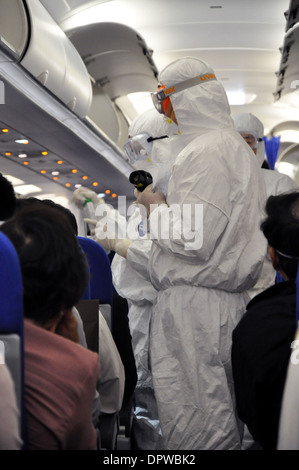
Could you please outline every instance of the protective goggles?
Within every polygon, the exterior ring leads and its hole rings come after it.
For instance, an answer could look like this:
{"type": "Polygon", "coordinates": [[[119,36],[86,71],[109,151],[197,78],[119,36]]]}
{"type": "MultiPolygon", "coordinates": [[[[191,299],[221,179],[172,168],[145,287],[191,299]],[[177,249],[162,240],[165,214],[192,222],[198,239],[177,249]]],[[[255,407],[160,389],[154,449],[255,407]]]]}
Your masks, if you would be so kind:
{"type": "Polygon", "coordinates": [[[153,141],[161,139],[168,138],[169,137],[165,135],[160,137],[153,137],[146,133],[143,133],[136,135],[129,139],[124,146],[124,149],[128,157],[130,163],[133,164],[138,160],[145,159],[149,157],[152,151],[153,141]]]}
{"type": "Polygon", "coordinates": [[[169,103],[169,97],[173,94],[183,90],[194,86],[200,84],[213,80],[217,80],[215,75],[212,72],[207,74],[201,75],[169,87],[166,89],[164,85],[160,86],[156,92],[151,93],[151,97],[154,105],[158,112],[164,115],[167,107],[169,103]]]}

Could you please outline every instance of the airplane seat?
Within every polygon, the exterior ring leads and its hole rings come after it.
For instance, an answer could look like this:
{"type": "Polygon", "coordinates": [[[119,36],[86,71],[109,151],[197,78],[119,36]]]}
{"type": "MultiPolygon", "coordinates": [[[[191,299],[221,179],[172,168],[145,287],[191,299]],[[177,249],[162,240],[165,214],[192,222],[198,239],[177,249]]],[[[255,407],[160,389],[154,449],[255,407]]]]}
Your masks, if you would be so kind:
{"type": "Polygon", "coordinates": [[[18,405],[20,413],[19,423],[20,427],[20,434],[23,441],[23,447],[25,450],[27,441],[26,430],[25,397],[24,388],[24,329],[23,306],[23,291],[21,271],[18,256],[12,243],[4,234],[0,232],[0,296],[1,300],[0,321],[0,344],[5,363],[10,371],[15,387],[17,405],[18,405]]]}
{"type": "Polygon", "coordinates": [[[111,330],[113,326],[113,314],[112,310],[113,302],[113,289],[111,267],[108,257],[104,249],[92,239],[85,237],[78,236],[77,238],[82,249],[86,255],[90,271],[90,279],[89,284],[82,298],[85,299],[98,299],[99,301],[101,312],[105,318],[111,330]]]}
{"type": "MultiPolygon", "coordinates": [[[[113,324],[113,289],[111,268],[109,259],[104,249],[92,239],[85,237],[77,236],[78,241],[87,258],[90,272],[90,280],[86,290],[82,297],[82,301],[87,301],[87,303],[82,302],[78,304],[78,309],[81,316],[86,337],[87,346],[95,352],[99,352],[98,343],[100,341],[99,334],[99,325],[100,321],[98,307],[104,317],[111,331],[113,324]],[[98,303],[95,309],[95,301],[98,303]]],[[[99,426],[97,431],[99,435],[100,450],[116,450],[117,437],[119,426],[119,416],[117,412],[109,415],[102,415],[100,419],[99,426]]]]}
{"type": "MultiPolygon", "coordinates": [[[[119,309],[119,301],[116,301],[116,294],[113,287],[111,266],[110,261],[104,249],[92,239],[85,237],[78,236],[77,238],[82,249],[86,255],[89,264],[90,272],[90,282],[81,300],[91,300],[99,299],[99,307],[109,326],[124,365],[126,378],[125,394],[123,403],[123,407],[118,416],[108,416],[102,419],[103,424],[100,430],[102,445],[109,450],[113,450],[116,446],[120,445],[124,448],[130,448],[130,435],[128,422],[132,413],[132,398],[137,378],[134,357],[132,362],[133,353],[131,351],[131,337],[127,334],[128,328],[126,324],[127,316],[121,322],[120,313],[124,312],[123,306],[119,309]],[[114,324],[114,308],[116,315],[117,325],[114,324]],[[123,429],[125,430],[125,436],[119,436],[123,429]],[[122,341],[118,341],[119,337],[123,337],[122,341]],[[135,369],[131,370],[131,363],[135,369]],[[128,347],[122,343],[127,343],[128,347]]],[[[90,337],[94,332],[98,319],[92,319],[92,305],[89,306],[85,305],[86,311],[84,312],[78,308],[80,315],[83,314],[82,319],[86,326],[86,334],[87,332],[87,327],[90,332],[90,337]]],[[[89,342],[88,337],[86,337],[87,345],[89,342]]],[[[94,338],[91,343],[95,344],[94,338]]],[[[80,307],[84,308],[82,302],[80,307]]]]}
{"type": "Polygon", "coordinates": [[[117,450],[131,450],[131,442],[132,424],[134,409],[134,394],[137,381],[137,373],[134,355],[132,345],[132,340],[129,326],[128,313],[128,304],[126,299],[121,297],[115,290],[113,298],[114,324],[118,326],[113,330],[113,336],[124,365],[126,379],[124,395],[122,407],[119,414],[119,430],[117,444],[117,450]]]}

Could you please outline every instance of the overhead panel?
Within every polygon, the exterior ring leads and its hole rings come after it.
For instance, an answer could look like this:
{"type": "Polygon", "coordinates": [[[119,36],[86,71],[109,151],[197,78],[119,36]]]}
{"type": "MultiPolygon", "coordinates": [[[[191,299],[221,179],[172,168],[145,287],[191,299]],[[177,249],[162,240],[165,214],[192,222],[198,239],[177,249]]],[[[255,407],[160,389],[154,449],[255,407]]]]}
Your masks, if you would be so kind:
{"type": "Polygon", "coordinates": [[[94,5],[97,5],[101,3],[105,3],[112,0],[39,0],[47,10],[56,21],[59,25],[63,21],[70,16],[79,12],[94,5]]]}
{"type": "MultiPolygon", "coordinates": [[[[103,134],[97,136],[94,130],[89,128],[83,121],[76,117],[53,98],[50,113],[45,100],[40,107],[40,102],[34,103],[25,94],[5,80],[6,101],[1,118],[1,128],[8,128],[9,132],[0,134],[0,148],[1,172],[10,162],[13,167],[11,174],[18,176],[19,171],[24,171],[24,161],[28,162],[26,169],[28,180],[32,173],[36,173],[36,179],[40,181],[41,175],[44,182],[53,181],[53,175],[56,179],[56,183],[65,189],[67,183],[70,191],[74,191],[76,185],[80,183],[89,188],[104,193],[108,188],[112,194],[125,195],[132,198],[132,190],[127,177],[133,169],[122,157],[120,149],[103,139],[103,134]],[[28,145],[16,143],[15,139],[25,138],[29,141],[28,145]],[[26,153],[26,158],[20,158],[19,153],[26,153]],[[58,180],[52,172],[59,171],[58,180]],[[57,119],[58,113],[61,115],[62,119],[57,119]],[[41,153],[47,151],[46,156],[41,153]],[[89,179],[82,179],[85,175],[89,179]],[[74,174],[73,169],[77,170],[74,174]],[[98,185],[94,186],[97,181],[98,185]]],[[[37,82],[34,87],[36,97],[39,98],[39,87],[37,82]]],[[[19,75],[16,63],[12,72],[19,75]]],[[[107,202],[113,203],[113,199],[109,200],[110,196],[106,196],[107,202]]],[[[0,72],[2,68],[0,59],[0,72]]]]}

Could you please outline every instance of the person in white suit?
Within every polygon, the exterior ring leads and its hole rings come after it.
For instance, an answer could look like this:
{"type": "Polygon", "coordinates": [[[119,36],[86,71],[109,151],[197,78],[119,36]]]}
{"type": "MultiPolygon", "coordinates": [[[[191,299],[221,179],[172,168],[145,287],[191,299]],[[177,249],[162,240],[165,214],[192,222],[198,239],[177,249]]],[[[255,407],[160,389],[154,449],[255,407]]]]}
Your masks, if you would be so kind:
{"type": "MultiPolygon", "coordinates": [[[[288,176],[277,171],[264,168],[262,166],[265,159],[265,145],[263,140],[264,132],[264,127],[262,122],[253,113],[239,113],[231,115],[236,129],[248,144],[253,151],[261,168],[261,171],[265,182],[266,190],[266,199],[264,205],[266,205],[266,201],[270,195],[275,196],[298,188],[296,182],[288,176]]],[[[261,273],[257,282],[248,292],[251,298],[252,298],[275,283],[277,272],[274,270],[269,253],[267,253],[262,269],[261,273]]]]}
{"type": "Polygon", "coordinates": [[[247,290],[254,285],[258,277],[266,251],[266,243],[259,228],[265,197],[264,182],[256,160],[251,158],[251,150],[234,128],[226,93],[211,67],[199,58],[187,57],[173,62],[161,71],[159,77],[160,87],[152,96],[156,108],[175,124],[180,134],[175,138],[183,144],[183,149],[175,159],[168,187],[167,197],[161,192],[150,187],[139,193],[135,190],[136,200],[147,209],[153,242],[149,262],[150,278],[158,293],[152,314],[150,336],[150,357],[155,394],[166,449],[219,450],[240,449],[242,444],[242,432],[235,408],[231,366],[231,333],[243,314],[248,300],[247,290]],[[168,237],[164,221],[168,221],[168,237]],[[162,221],[165,229],[160,229],[162,221]]]}

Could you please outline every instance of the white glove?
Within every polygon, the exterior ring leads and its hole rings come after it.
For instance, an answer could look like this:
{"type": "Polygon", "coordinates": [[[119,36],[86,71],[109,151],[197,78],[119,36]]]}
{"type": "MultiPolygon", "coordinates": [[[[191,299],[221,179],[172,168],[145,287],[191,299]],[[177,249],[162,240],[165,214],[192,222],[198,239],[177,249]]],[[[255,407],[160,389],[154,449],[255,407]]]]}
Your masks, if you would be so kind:
{"type": "Polygon", "coordinates": [[[160,191],[156,189],[153,193],[153,185],[149,185],[143,192],[141,192],[136,189],[134,191],[134,195],[138,204],[143,205],[146,209],[148,215],[150,215],[151,209],[151,205],[157,205],[166,204],[166,200],[165,195],[160,191]]]}
{"type": "Polygon", "coordinates": [[[114,251],[120,256],[126,259],[127,257],[127,252],[129,247],[132,243],[132,241],[128,239],[115,239],[114,247],[114,251]]]}
{"type": "Polygon", "coordinates": [[[91,200],[94,205],[95,206],[99,204],[104,203],[103,199],[99,198],[95,192],[84,187],[81,187],[77,189],[73,192],[72,200],[79,209],[83,209],[85,203],[87,199],[91,199],[91,200]]]}
{"type": "Polygon", "coordinates": [[[132,242],[131,240],[125,238],[121,239],[117,237],[115,233],[111,231],[107,225],[100,222],[96,220],[88,219],[84,219],[85,222],[89,224],[90,227],[94,227],[91,230],[91,238],[99,244],[109,255],[110,251],[114,251],[118,254],[124,258],[126,258],[128,248],[132,242]]]}

